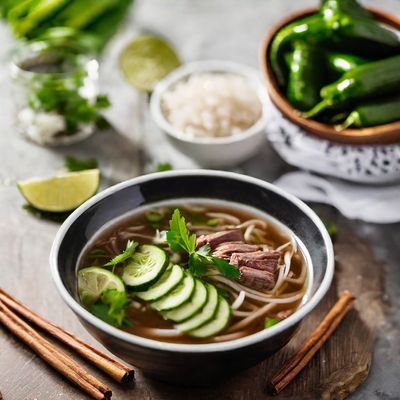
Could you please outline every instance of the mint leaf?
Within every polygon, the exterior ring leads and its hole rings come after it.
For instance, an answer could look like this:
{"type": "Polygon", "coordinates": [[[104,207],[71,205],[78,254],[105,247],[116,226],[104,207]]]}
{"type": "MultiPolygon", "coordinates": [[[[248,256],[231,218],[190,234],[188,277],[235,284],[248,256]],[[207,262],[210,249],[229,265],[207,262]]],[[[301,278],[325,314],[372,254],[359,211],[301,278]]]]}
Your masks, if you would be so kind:
{"type": "Polygon", "coordinates": [[[216,258],[217,257],[210,257],[212,263],[221,274],[231,279],[239,280],[240,276],[240,271],[236,266],[232,265],[225,260],[216,258]]]}
{"type": "Polygon", "coordinates": [[[90,169],[94,169],[98,167],[98,163],[96,159],[92,158],[93,159],[81,160],[83,159],[78,159],[72,156],[67,156],[66,155],[64,164],[66,169],[70,172],[74,172],[86,170],[90,169]]]}
{"type": "Polygon", "coordinates": [[[132,257],[139,243],[129,240],[127,243],[126,249],[120,254],[111,259],[109,262],[104,264],[104,266],[113,266],[113,267],[120,263],[124,262],[132,257]]]}

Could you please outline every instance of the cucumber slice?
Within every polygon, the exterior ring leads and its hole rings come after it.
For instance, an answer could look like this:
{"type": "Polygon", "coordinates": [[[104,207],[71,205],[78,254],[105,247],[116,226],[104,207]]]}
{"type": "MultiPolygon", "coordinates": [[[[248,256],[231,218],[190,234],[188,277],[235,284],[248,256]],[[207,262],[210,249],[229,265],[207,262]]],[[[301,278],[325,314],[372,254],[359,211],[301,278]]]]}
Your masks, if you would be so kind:
{"type": "Polygon", "coordinates": [[[118,291],[125,291],[125,287],[123,282],[118,276],[103,268],[97,267],[88,267],[78,271],[77,277],[78,279],[78,292],[81,302],[87,307],[99,300],[100,297],[103,292],[108,289],[115,289],[118,291]]]}
{"type": "Polygon", "coordinates": [[[165,251],[153,245],[141,245],[131,259],[133,260],[125,267],[122,275],[122,279],[128,287],[136,291],[142,291],[149,287],[159,279],[169,264],[169,259],[165,251]]]}
{"type": "Polygon", "coordinates": [[[190,273],[186,272],[182,282],[174,289],[170,292],[155,302],[151,304],[151,307],[159,311],[170,310],[180,306],[188,300],[192,295],[194,290],[195,284],[194,279],[190,273]]]}
{"type": "Polygon", "coordinates": [[[191,317],[201,309],[205,304],[207,300],[207,290],[203,283],[196,278],[194,291],[189,301],[185,303],[178,307],[164,313],[163,314],[164,318],[168,319],[174,322],[181,322],[191,317]]]}
{"type": "Polygon", "coordinates": [[[191,318],[184,322],[175,326],[180,331],[185,333],[195,329],[206,323],[212,319],[216,311],[218,304],[218,294],[216,288],[212,285],[205,283],[206,289],[207,289],[208,299],[205,305],[198,313],[194,314],[191,318]]]}
{"type": "Polygon", "coordinates": [[[182,268],[178,265],[170,265],[157,281],[156,283],[151,286],[146,290],[141,292],[136,292],[136,296],[142,300],[147,301],[153,301],[161,298],[166,295],[170,292],[180,284],[184,278],[184,272],[182,268]]]}
{"type": "Polygon", "coordinates": [[[206,338],[217,334],[225,329],[228,325],[230,321],[231,315],[231,308],[228,302],[221,296],[219,296],[218,305],[217,310],[214,316],[210,321],[191,331],[187,332],[188,335],[197,338],[206,338]]]}

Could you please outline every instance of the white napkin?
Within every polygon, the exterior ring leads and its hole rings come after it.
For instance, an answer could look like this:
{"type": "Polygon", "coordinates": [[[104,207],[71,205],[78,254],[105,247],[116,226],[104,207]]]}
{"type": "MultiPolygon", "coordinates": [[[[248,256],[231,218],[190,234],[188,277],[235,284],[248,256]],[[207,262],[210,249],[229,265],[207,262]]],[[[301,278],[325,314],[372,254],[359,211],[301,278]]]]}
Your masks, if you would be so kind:
{"type": "Polygon", "coordinates": [[[367,222],[380,223],[391,223],[400,221],[400,185],[371,186],[352,183],[333,178],[323,178],[307,172],[298,171],[298,172],[287,173],[274,182],[276,185],[304,200],[324,203],[329,204],[335,207],[346,217],[352,219],[359,219],[367,222]]]}

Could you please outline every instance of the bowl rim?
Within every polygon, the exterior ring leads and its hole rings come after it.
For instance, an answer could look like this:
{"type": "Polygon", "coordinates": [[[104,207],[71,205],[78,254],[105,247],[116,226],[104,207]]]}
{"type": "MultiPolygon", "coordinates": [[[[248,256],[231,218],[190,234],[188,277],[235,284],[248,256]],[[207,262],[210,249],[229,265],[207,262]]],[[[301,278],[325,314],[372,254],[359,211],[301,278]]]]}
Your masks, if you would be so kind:
{"type": "MultiPolygon", "coordinates": [[[[290,23],[319,11],[319,7],[308,7],[299,10],[288,15],[276,23],[273,27],[268,30],[263,39],[259,51],[259,63],[270,98],[275,107],[288,119],[293,123],[316,137],[338,143],[354,145],[372,145],[395,144],[400,142],[400,121],[396,121],[389,123],[371,127],[359,128],[347,128],[339,132],[335,130],[333,126],[310,119],[302,118],[281,92],[278,86],[273,72],[271,68],[268,55],[272,40],[279,30],[290,23]]],[[[366,7],[377,20],[399,31],[400,31],[400,19],[396,16],[379,9],[372,7],[366,7]]]]}
{"type": "Polygon", "coordinates": [[[152,116],[158,127],[170,136],[183,142],[197,144],[210,145],[227,144],[240,142],[264,131],[266,127],[268,118],[267,114],[268,106],[268,98],[265,92],[261,78],[258,70],[247,65],[238,63],[233,61],[212,59],[206,60],[196,61],[184,64],[173,71],[160,81],[155,87],[150,99],[150,111],[152,116]],[[246,130],[239,134],[224,137],[206,138],[186,135],[169,123],[165,117],[161,109],[161,102],[163,94],[173,85],[187,76],[197,73],[218,71],[242,75],[246,80],[250,81],[255,90],[262,107],[262,114],[256,122],[246,130]]]}
{"type": "Polygon", "coordinates": [[[77,316],[107,334],[126,343],[156,350],[187,353],[219,352],[233,350],[249,346],[268,339],[297,324],[315,308],[323,298],[330,287],[334,272],[334,254],[332,241],[322,221],[312,209],[298,198],[268,182],[252,177],[231,172],[210,170],[199,170],[193,169],[153,173],[133,178],[110,187],[99,193],[84,203],[73,212],[60,227],[53,242],[49,258],[52,277],[59,293],[64,301],[77,316]],[[261,331],[245,337],[225,342],[201,344],[183,344],[164,342],[138,336],[125,332],[106,323],[93,315],[77,302],[67,290],[63,283],[58,266],[58,254],[60,246],[68,229],[81,215],[85,211],[99,201],[118,191],[127,187],[156,179],[167,179],[173,177],[188,177],[193,175],[200,176],[221,177],[252,184],[276,193],[293,203],[312,220],[322,235],[327,255],[326,270],[321,283],[309,300],[291,315],[287,318],[269,329],[261,331]]]}

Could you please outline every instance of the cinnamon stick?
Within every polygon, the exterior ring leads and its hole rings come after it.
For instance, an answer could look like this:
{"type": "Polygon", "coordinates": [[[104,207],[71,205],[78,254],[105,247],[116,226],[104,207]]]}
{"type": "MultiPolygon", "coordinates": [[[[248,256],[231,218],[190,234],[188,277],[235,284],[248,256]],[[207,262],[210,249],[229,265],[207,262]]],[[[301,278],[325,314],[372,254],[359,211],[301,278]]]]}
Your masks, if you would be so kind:
{"type": "Polygon", "coordinates": [[[121,383],[128,383],[134,379],[134,370],[128,366],[110,357],[106,354],[97,349],[56,325],[48,321],[6,292],[0,288],[0,300],[11,309],[45,331],[45,332],[54,337],[110,376],[117,381],[121,383]]]}
{"type": "Polygon", "coordinates": [[[343,318],[352,306],[355,298],[350,291],[344,291],[338,300],[318,326],[311,334],[309,338],[295,354],[287,360],[279,372],[273,377],[268,386],[271,393],[273,394],[277,394],[283,390],[308,363],[316,353],[333,333],[343,318]]]}
{"type": "Polygon", "coordinates": [[[77,385],[96,400],[105,400],[110,399],[112,393],[110,389],[81,367],[71,358],[40,335],[10,310],[0,300],[0,322],[33,350],[37,355],[43,359],[50,365],[68,379],[77,385]]]}

